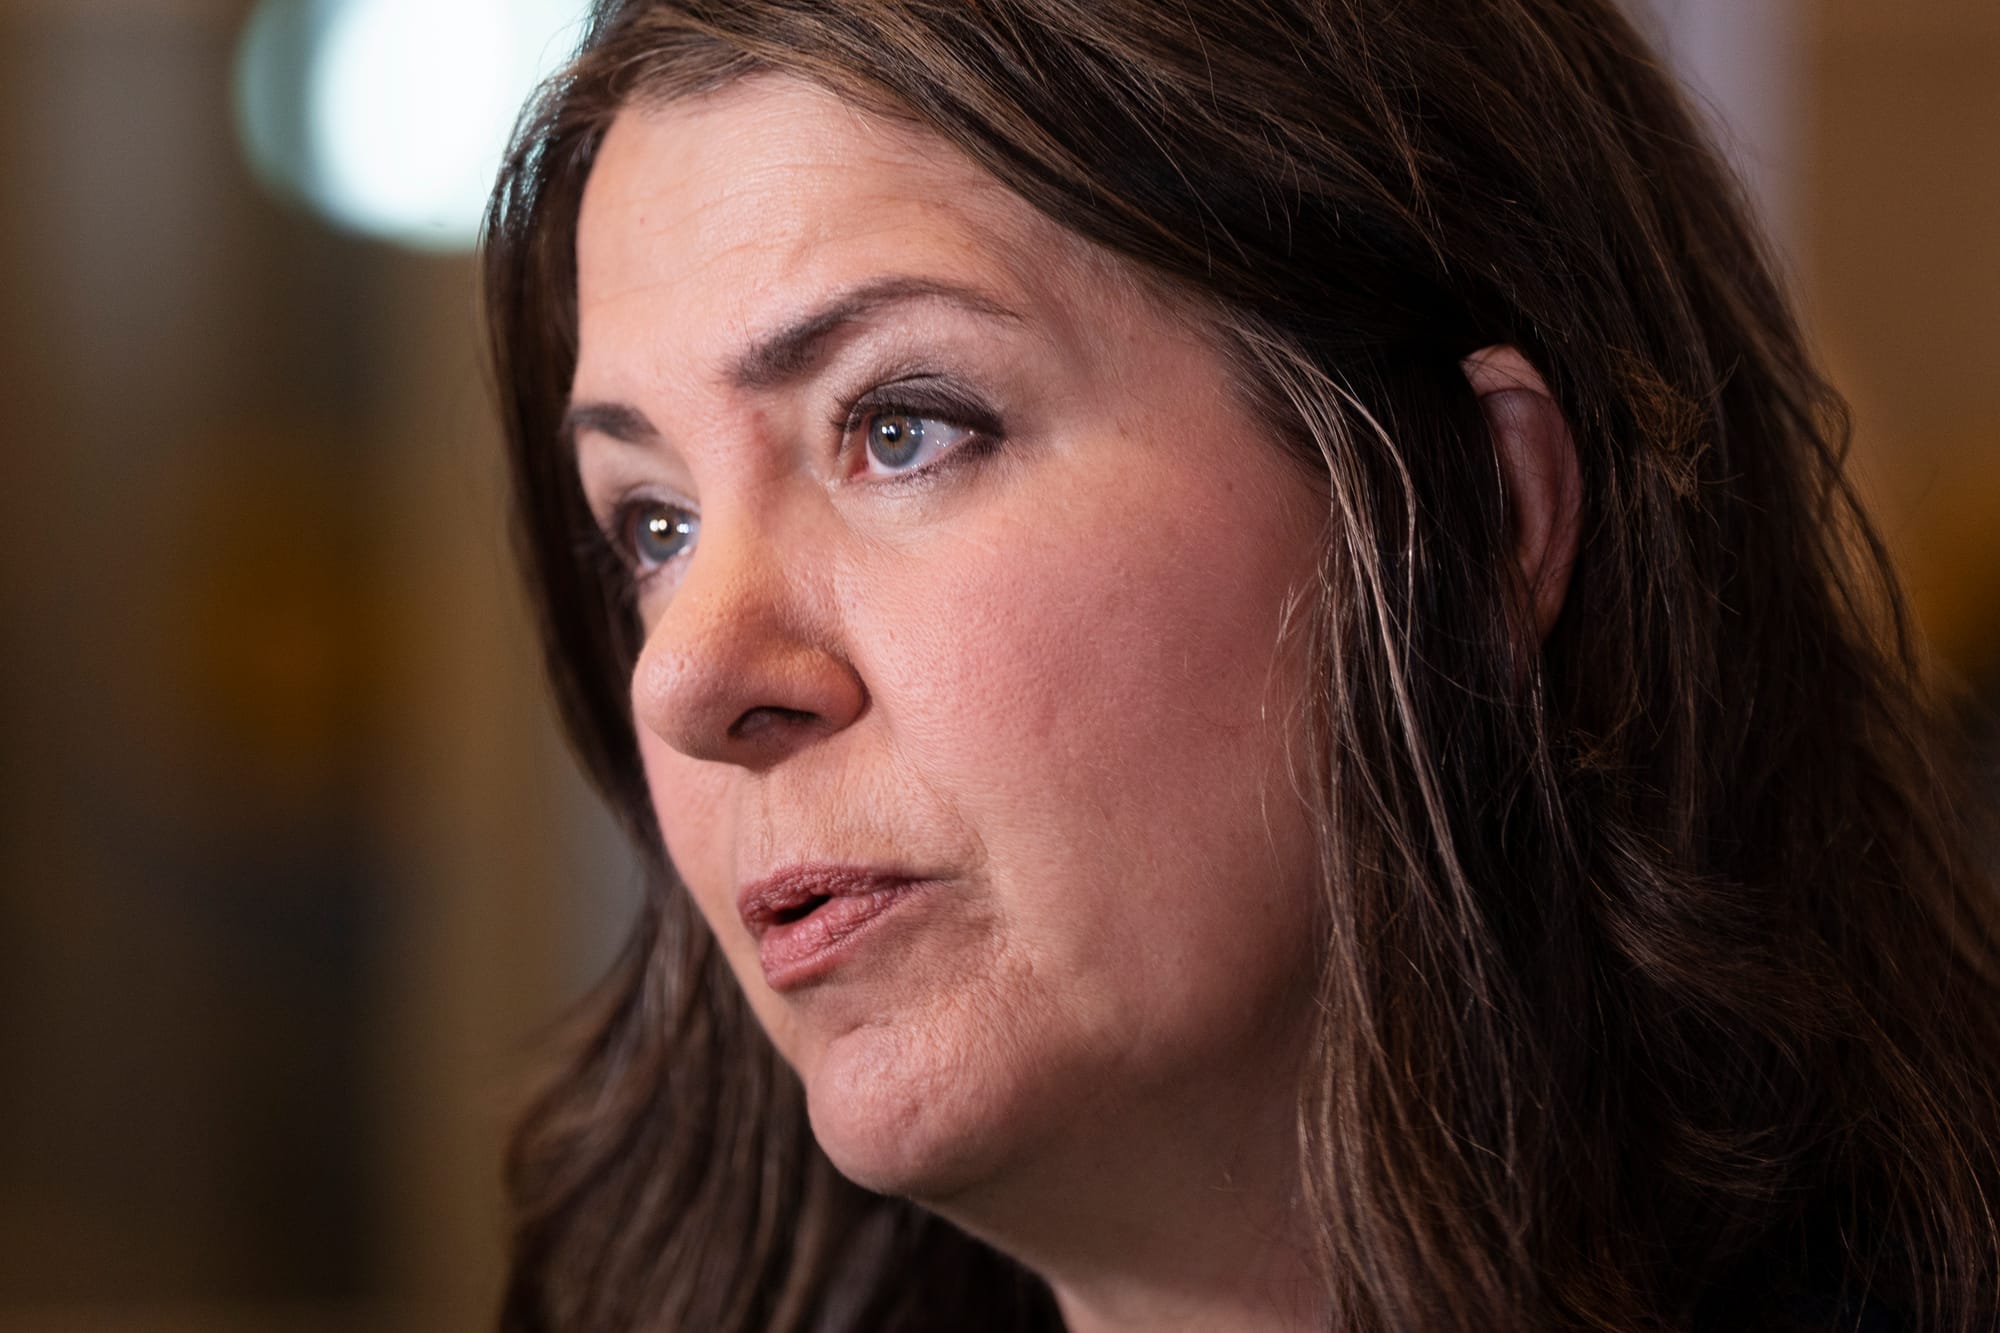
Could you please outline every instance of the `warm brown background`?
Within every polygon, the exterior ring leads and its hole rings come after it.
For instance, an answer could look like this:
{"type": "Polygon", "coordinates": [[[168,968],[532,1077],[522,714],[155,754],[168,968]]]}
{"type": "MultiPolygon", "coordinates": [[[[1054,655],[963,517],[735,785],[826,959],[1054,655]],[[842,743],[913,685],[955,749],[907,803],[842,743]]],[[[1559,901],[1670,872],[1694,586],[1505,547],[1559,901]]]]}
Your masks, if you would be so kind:
{"type": "MultiPolygon", "coordinates": [[[[600,964],[630,900],[632,877],[553,739],[507,568],[467,259],[418,256],[338,234],[258,191],[230,132],[229,74],[242,0],[0,0],[0,1330],[472,1330],[488,1321],[500,1262],[496,1171],[503,1125],[539,1029],[600,964]]],[[[1857,467],[1901,556],[1933,642],[1964,679],[2000,691],[2000,0],[1795,0],[1783,12],[1774,144],[1759,167],[1817,341],[1859,411],[1857,467]]]]}

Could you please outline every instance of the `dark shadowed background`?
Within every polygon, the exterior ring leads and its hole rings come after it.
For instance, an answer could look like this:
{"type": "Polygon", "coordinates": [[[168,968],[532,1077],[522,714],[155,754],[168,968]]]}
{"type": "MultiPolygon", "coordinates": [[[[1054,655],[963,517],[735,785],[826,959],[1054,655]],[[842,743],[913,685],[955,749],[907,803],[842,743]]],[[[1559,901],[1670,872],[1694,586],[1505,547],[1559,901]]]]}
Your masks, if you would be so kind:
{"type": "MultiPolygon", "coordinates": [[[[604,964],[634,899],[634,873],[555,738],[508,560],[472,276],[449,186],[490,175],[483,125],[564,42],[567,0],[0,0],[0,1330],[474,1330],[489,1323],[502,1263],[498,1157],[541,1032],[604,964]]],[[[1732,149],[1763,206],[1828,365],[1857,408],[1856,469],[1896,550],[1936,654],[1973,692],[2000,699],[2000,2],[1984,0],[1656,0],[1641,17],[1729,123],[1732,149]]]]}

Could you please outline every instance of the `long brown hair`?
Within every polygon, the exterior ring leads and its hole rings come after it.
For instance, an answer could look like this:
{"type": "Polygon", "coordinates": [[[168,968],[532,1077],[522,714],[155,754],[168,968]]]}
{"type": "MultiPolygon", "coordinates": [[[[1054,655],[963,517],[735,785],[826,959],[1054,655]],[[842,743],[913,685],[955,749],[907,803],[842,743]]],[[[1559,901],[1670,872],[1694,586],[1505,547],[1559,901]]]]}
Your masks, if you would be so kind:
{"type": "Polygon", "coordinates": [[[1335,1325],[1353,1330],[1832,1328],[1886,1308],[1927,1329],[1990,1329],[2000,1307],[2000,918],[1961,766],[1939,737],[1887,563],[1842,474],[1844,411],[1814,369],[1737,194],[1666,76],[1607,0],[605,0],[573,65],[529,108],[490,211],[485,276],[523,551],[560,707],[585,763],[649,859],[654,885],[630,946],[580,1028],[574,1060],[524,1121],[510,1164],[516,1220],[507,1330],[1059,1328],[1052,1299],[1032,1276],[930,1216],[844,1183],[812,1144],[796,1081],[770,1048],[664,859],[639,762],[626,690],[639,636],[557,433],[576,358],[574,246],[578,203],[597,143],[618,110],[782,72],[942,136],[1043,212],[1197,308],[1279,437],[1324,471],[1333,512],[1311,624],[1318,678],[1300,763],[1322,842],[1323,961],[1318,1026],[1300,1104],[1301,1181],[1312,1206],[1335,1325]],[[1510,562],[1496,457],[1457,362],[1489,343],[1517,344],[1542,371],[1573,428],[1584,484],[1582,545],[1565,610],[1526,674],[1510,639],[1510,562]]]}

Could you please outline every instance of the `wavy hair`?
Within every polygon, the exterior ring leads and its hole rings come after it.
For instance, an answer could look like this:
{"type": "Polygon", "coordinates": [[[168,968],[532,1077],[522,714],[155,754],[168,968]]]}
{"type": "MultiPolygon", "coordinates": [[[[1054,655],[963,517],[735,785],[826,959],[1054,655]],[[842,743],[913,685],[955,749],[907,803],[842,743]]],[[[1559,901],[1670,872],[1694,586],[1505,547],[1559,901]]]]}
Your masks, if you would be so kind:
{"type": "Polygon", "coordinates": [[[1051,1294],[1031,1275],[935,1218],[842,1181],[811,1141],[796,1080],[772,1050],[665,860],[638,757],[627,687],[640,636],[557,431],[576,361],[575,225],[594,150],[615,115],[775,72],[939,135],[1039,210],[1198,309],[1275,436],[1323,472],[1333,513],[1307,618],[1316,681],[1298,762],[1321,848],[1322,961],[1317,1025],[1299,1106],[1299,1166],[1339,1330],[1854,1328],[1872,1307],[1927,1329],[1992,1329],[2000,1279],[2000,897],[1963,766],[1936,719],[1884,554],[1843,475],[1845,409],[1816,371],[1733,183],[1651,53],[1606,0],[605,0],[576,58],[525,114],[489,212],[484,275],[523,557],[558,701],[579,755],[646,855],[652,885],[628,949],[580,1020],[572,1059],[524,1120],[510,1157],[514,1255],[502,1322],[507,1331],[1059,1329],[1051,1294]],[[1509,645],[1515,598],[1499,467],[1458,360],[1490,343],[1514,343],[1540,368],[1572,427],[1583,481],[1582,540],[1565,609],[1531,663],[1509,645]]]}

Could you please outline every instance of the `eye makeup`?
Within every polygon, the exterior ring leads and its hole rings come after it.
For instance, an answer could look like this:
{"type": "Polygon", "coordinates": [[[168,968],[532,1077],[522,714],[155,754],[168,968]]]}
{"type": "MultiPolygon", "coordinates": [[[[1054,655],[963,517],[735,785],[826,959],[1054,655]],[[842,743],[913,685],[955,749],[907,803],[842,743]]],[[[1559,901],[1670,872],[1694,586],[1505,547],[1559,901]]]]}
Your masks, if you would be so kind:
{"type": "Polygon", "coordinates": [[[953,376],[922,371],[880,383],[845,404],[833,425],[840,435],[836,472],[845,481],[901,485],[936,482],[945,472],[973,463],[997,450],[1007,437],[1000,416],[977,394],[953,376]],[[927,460],[906,467],[892,451],[916,443],[916,457],[931,449],[927,460]],[[874,463],[883,464],[885,471],[870,470],[874,463]],[[888,443],[889,452],[877,447],[888,443]]]}

